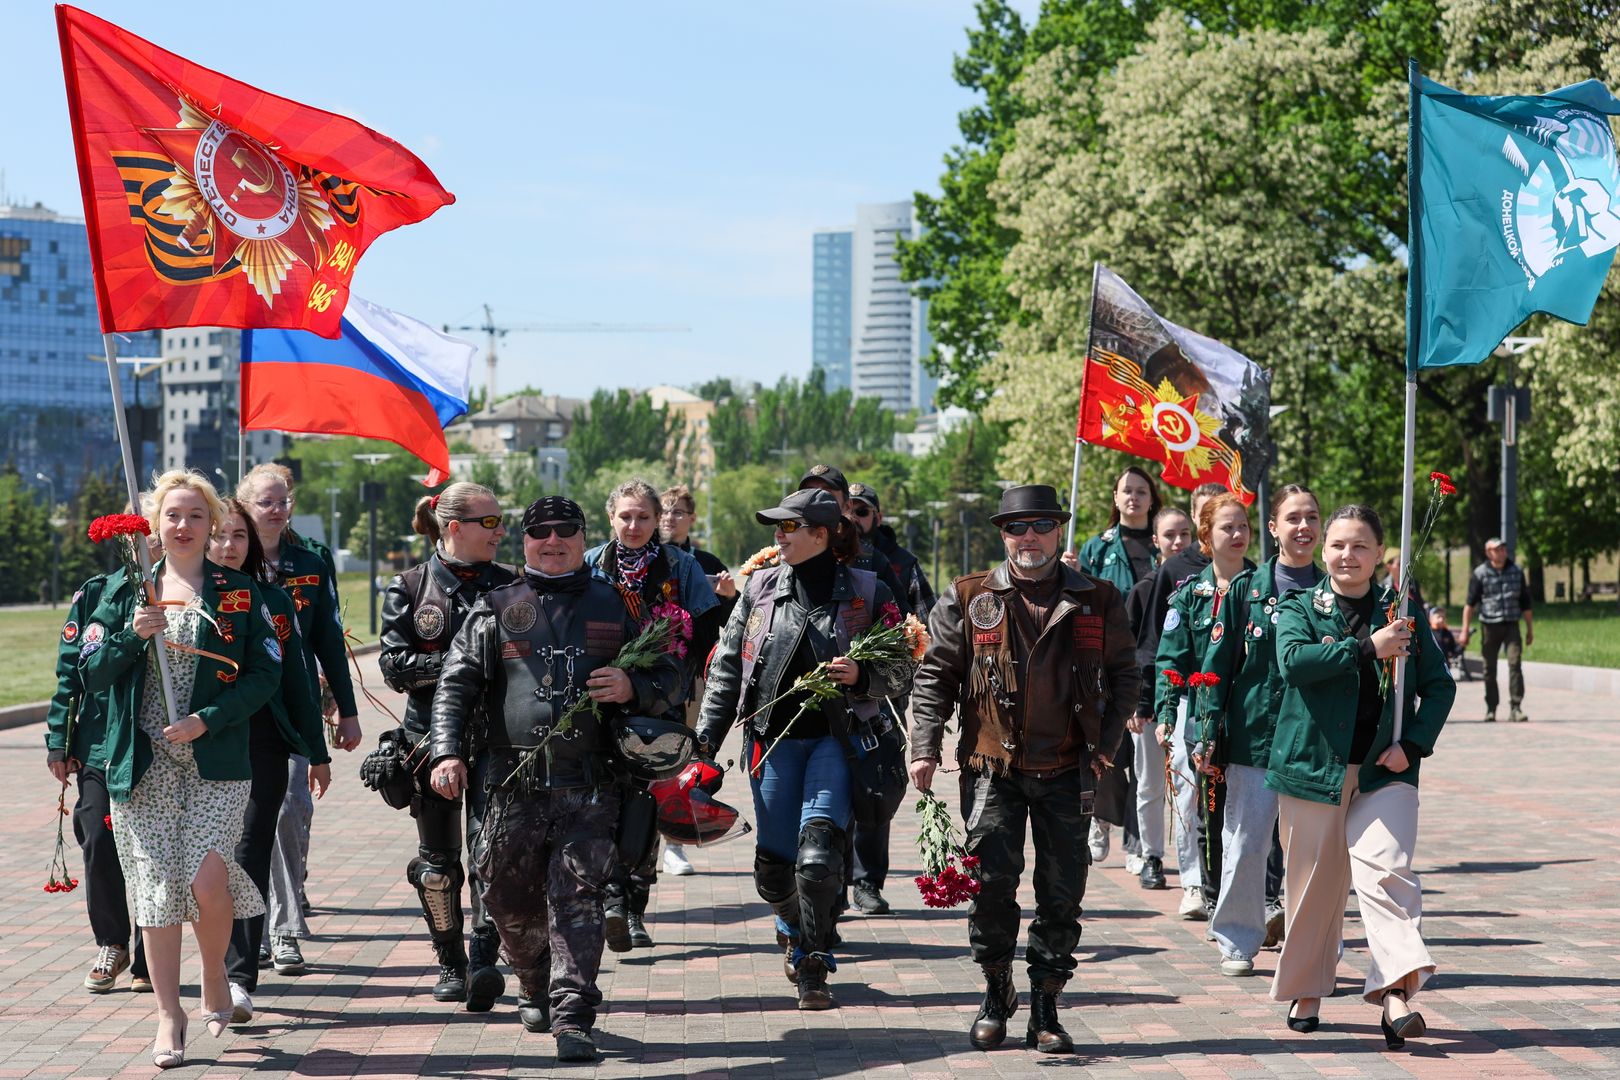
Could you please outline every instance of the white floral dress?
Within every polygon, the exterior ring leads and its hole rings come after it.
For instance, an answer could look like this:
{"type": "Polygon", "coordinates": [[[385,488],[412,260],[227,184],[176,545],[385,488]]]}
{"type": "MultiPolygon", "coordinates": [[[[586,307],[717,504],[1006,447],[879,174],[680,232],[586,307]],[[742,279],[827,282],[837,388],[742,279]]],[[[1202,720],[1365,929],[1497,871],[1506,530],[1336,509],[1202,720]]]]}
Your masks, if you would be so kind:
{"type": "MultiPolygon", "coordinates": [[[[159,928],[197,920],[200,911],[190,887],[207,853],[216,852],[225,863],[235,919],[248,918],[265,912],[262,895],[234,858],[251,789],[251,781],[211,781],[200,777],[191,743],[170,744],[162,735],[168,721],[162,695],[155,648],[147,650],[147,668],[138,722],[152,743],[153,761],[134,787],[128,802],[112,802],[113,829],[121,865],[134,897],[134,919],[139,926],[159,928]]],[[[196,655],[169,649],[169,666],[181,717],[188,713],[197,671],[196,655]]],[[[196,608],[166,608],[168,640],[179,644],[194,645],[201,619],[196,608]]]]}

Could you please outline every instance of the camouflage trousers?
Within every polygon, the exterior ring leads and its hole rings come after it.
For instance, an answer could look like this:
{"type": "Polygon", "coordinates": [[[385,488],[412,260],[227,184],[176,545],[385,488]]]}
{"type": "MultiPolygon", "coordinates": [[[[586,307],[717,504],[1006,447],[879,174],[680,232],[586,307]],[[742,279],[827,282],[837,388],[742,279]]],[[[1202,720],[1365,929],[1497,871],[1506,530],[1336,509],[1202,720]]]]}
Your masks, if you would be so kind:
{"type": "Polygon", "coordinates": [[[619,813],[619,797],[609,791],[592,788],[566,788],[523,794],[498,789],[492,792],[475,853],[476,872],[484,885],[484,904],[525,998],[536,1000],[549,993],[553,1031],[590,1031],[602,998],[597,982],[604,944],[602,895],[618,863],[613,834],[619,813]]]}

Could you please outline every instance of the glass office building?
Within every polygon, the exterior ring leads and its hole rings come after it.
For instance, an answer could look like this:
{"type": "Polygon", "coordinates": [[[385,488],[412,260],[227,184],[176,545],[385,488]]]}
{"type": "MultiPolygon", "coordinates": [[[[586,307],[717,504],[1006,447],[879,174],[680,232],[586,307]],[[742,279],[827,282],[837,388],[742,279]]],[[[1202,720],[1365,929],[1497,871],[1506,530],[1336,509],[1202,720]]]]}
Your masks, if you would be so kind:
{"type": "MultiPolygon", "coordinates": [[[[52,479],[59,502],[71,498],[88,471],[100,471],[123,478],[106,366],[89,359],[103,352],[85,223],[37,205],[26,207],[0,205],[0,468],[14,468],[31,484],[39,472],[52,479]]],[[[133,412],[132,434],[142,439],[138,464],[145,474],[158,464],[157,387],[154,378],[136,379],[128,367],[120,368],[126,406],[145,405],[143,412],[133,412]],[[151,401],[137,399],[137,382],[150,384],[139,389],[151,401]]],[[[118,347],[121,356],[157,356],[158,335],[149,332],[123,336],[118,347]]]]}
{"type": "Polygon", "coordinates": [[[819,230],[813,236],[813,266],[812,365],[824,373],[826,386],[829,391],[851,387],[851,327],[853,296],[852,257],[853,232],[846,230],[819,230]]]}

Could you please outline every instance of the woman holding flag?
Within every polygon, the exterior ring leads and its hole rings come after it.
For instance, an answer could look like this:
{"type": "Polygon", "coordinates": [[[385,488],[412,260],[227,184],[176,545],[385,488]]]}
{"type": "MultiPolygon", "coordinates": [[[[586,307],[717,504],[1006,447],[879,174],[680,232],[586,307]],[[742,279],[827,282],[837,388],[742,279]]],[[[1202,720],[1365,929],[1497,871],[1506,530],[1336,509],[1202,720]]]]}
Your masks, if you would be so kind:
{"type": "MultiPolygon", "coordinates": [[[[330,756],[326,748],[316,681],[306,666],[292,600],[283,590],[267,581],[271,573],[245,507],[235,497],[224,499],[225,515],[208,546],[211,560],[253,577],[266,607],[283,659],[279,689],[249,720],[249,750],[252,784],[235,857],[262,894],[268,895],[271,863],[280,811],[287,791],[289,756],[307,757],[310,794],[319,799],[331,781],[330,756]]],[[[252,994],[257,990],[259,955],[265,932],[265,915],[236,920],[226,958],[231,988],[233,1024],[247,1023],[253,1019],[252,994]]]]}
{"type": "MultiPolygon", "coordinates": [[[[474,604],[489,590],[516,580],[514,572],[495,561],[506,530],[498,500],[487,487],[461,481],[417,502],[412,528],[433,544],[431,557],[394,578],[383,596],[380,667],[388,687],[407,696],[398,749],[390,754],[408,774],[411,812],[416,822],[419,852],[406,869],[406,879],[418,892],[440,969],[432,997],[443,1002],[465,1001],[468,1012],[488,1012],[506,987],[497,965],[500,938],[484,912],[479,883],[474,879],[469,890],[473,927],[470,955],[465,942],[460,886],[467,877],[462,862],[462,799],[433,790],[425,759],[433,696],[448,648],[474,604]]],[[[466,747],[462,758],[472,764],[473,774],[465,795],[466,847],[475,845],[482,820],[486,793],[482,767],[487,758],[466,747]]]]}
{"type": "MultiPolygon", "coordinates": [[[[298,536],[290,527],[293,498],[291,473],[285,466],[266,462],[251,469],[238,484],[237,497],[250,515],[268,566],[277,574],[278,583],[292,597],[309,671],[323,673],[336,701],[340,717],[332,744],[350,752],[359,744],[360,732],[335,584],[335,568],[328,553],[298,536]]],[[[278,826],[269,897],[270,960],[278,974],[300,974],[305,967],[298,940],[308,937],[304,892],[313,804],[308,791],[308,759],[295,755],[291,760],[288,788],[278,826]]]]}
{"type": "Polygon", "coordinates": [[[114,832],[142,932],[159,1013],[153,1063],[165,1069],[183,1065],[187,1020],[180,1001],[181,923],[192,922],[201,956],[202,1016],[215,1036],[223,1033],[233,1011],[224,962],[233,921],[264,912],[259,891],[234,857],[251,788],[249,717],[275,693],[281,677],[281,651],[253,579],[207,560],[208,537],[224,515],[213,487],[197,473],[174,470],[163,474],[142,501],[164,549],[149,586],[126,571],[113,575],[86,629],[80,664],[87,693],[106,693],[108,778],[114,832]],[[156,650],[167,647],[171,681],[160,678],[156,650]]]}
{"type": "Polygon", "coordinates": [[[1280,828],[1286,862],[1287,936],[1270,993],[1274,1000],[1292,1002],[1286,1021],[1294,1031],[1309,1032],[1318,1028],[1320,999],[1333,994],[1347,891],[1356,889],[1371,960],[1363,992],[1366,1001],[1383,1005],[1382,1032],[1391,1050],[1426,1032],[1424,1019],[1408,1002],[1437,969],[1421,936],[1422,886],[1412,864],[1417,838],[1419,760],[1432,752],[1456,691],[1443,656],[1429,634],[1412,632],[1422,608],[1409,599],[1406,619],[1394,618],[1395,593],[1372,583],[1385,549],[1382,523],[1372,508],[1349,504],[1327,518],[1323,553],[1328,579],[1310,590],[1293,592],[1278,605],[1277,656],[1285,687],[1269,759],[1265,786],[1278,794],[1280,828]],[[1412,654],[1403,732],[1395,740],[1391,668],[1412,654]]]}

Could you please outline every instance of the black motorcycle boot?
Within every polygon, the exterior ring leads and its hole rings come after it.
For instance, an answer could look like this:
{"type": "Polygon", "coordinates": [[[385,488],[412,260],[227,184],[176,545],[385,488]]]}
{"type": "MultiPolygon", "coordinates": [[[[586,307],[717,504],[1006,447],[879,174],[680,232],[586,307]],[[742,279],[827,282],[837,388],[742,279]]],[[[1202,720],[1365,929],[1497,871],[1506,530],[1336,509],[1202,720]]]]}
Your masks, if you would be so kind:
{"type": "Polygon", "coordinates": [[[819,955],[811,954],[803,957],[797,966],[798,1009],[802,1011],[818,1011],[836,1008],[836,1002],[827,984],[828,968],[819,955]]]}
{"type": "Polygon", "coordinates": [[[1060,1023],[1057,1000],[1062,984],[1053,980],[1043,984],[1032,984],[1031,993],[1030,1022],[1026,1033],[1025,1045],[1042,1053],[1055,1054],[1074,1053],[1074,1042],[1060,1023]]]}
{"type": "Polygon", "coordinates": [[[977,1050],[991,1050],[1005,1042],[1008,1020],[1017,1013],[1018,999],[1009,964],[985,968],[986,984],[985,998],[970,1030],[970,1043],[977,1050]]]}
{"type": "Polygon", "coordinates": [[[490,1011],[498,998],[505,992],[505,981],[498,967],[499,941],[497,934],[492,930],[474,932],[469,948],[468,975],[466,991],[466,1011],[478,1013],[490,1011]]]}
{"type": "Polygon", "coordinates": [[[439,977],[432,991],[433,999],[440,1002],[459,1002],[465,1000],[467,992],[467,958],[460,941],[434,942],[434,948],[439,964],[439,977]]]}

